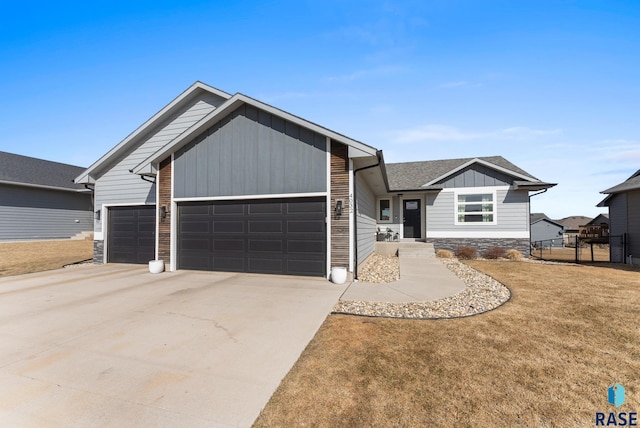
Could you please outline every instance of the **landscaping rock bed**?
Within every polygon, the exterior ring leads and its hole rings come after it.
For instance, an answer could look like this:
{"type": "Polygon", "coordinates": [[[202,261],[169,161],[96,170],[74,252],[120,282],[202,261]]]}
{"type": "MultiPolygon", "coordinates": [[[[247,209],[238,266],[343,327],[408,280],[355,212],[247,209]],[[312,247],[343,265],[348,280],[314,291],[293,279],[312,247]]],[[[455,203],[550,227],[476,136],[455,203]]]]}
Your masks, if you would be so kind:
{"type": "Polygon", "coordinates": [[[407,318],[414,319],[435,319],[464,317],[478,314],[489,311],[498,307],[510,299],[511,293],[509,289],[491,277],[472,268],[456,259],[438,259],[449,269],[454,273],[467,285],[466,289],[456,295],[434,301],[422,302],[396,303],[345,301],[339,301],[333,309],[334,313],[350,314],[377,317],[407,318]]]}
{"type": "Polygon", "coordinates": [[[400,277],[399,258],[394,255],[381,255],[373,252],[366,260],[360,269],[359,276],[359,280],[366,283],[389,283],[397,281],[400,277]]]}

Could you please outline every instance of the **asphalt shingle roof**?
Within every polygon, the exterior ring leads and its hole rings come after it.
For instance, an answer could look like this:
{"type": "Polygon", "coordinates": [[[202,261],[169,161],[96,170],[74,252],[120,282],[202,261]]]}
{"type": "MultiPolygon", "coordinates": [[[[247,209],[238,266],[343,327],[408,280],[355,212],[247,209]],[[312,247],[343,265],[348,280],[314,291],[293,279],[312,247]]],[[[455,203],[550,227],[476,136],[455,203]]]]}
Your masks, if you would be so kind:
{"type": "MultiPolygon", "coordinates": [[[[437,178],[442,176],[476,158],[462,158],[458,159],[450,159],[414,162],[394,163],[386,164],[386,168],[389,185],[391,191],[402,190],[421,190],[421,186],[437,178]]],[[[528,177],[535,178],[534,176],[521,169],[504,158],[500,156],[492,156],[490,157],[477,157],[479,159],[528,177]]]]}
{"type": "Polygon", "coordinates": [[[44,160],[0,151],[0,181],[34,185],[47,186],[66,189],[84,189],[83,185],[73,183],[74,178],[84,171],[85,168],[77,166],[44,160]]]}
{"type": "Polygon", "coordinates": [[[640,189],[640,170],[639,170],[624,182],[617,185],[601,192],[607,194],[618,193],[627,191],[631,190],[640,189]]]}

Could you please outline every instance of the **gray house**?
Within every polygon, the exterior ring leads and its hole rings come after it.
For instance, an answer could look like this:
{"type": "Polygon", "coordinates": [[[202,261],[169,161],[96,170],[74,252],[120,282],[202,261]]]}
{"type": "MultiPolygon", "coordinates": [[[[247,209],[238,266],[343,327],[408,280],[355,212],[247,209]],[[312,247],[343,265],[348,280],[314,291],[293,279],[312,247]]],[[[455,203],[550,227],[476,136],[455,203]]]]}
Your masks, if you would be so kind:
{"type": "Polygon", "coordinates": [[[84,168],[0,151],[0,241],[68,238],[80,233],[93,231],[92,192],[82,185],[73,183],[73,178],[85,169],[84,168]]]}
{"type": "Polygon", "coordinates": [[[380,150],[237,92],[233,96],[198,81],[78,176],[74,182],[94,186],[96,208],[100,213],[94,224],[94,256],[96,262],[145,263],[152,259],[164,260],[169,270],[186,269],[328,276],[332,267],[344,267],[356,275],[358,266],[372,253],[381,228],[395,239],[433,241],[438,249],[467,244],[483,248],[495,244],[529,253],[529,192],[551,187],[499,156],[495,157],[387,164],[380,150]]]}
{"type": "Polygon", "coordinates": [[[564,226],[561,224],[549,218],[545,215],[540,213],[531,214],[531,221],[530,225],[531,229],[531,243],[534,245],[541,245],[545,247],[563,247],[564,226]]]}
{"type": "Polygon", "coordinates": [[[640,265],[640,170],[638,170],[624,182],[601,192],[608,195],[596,206],[601,207],[608,207],[609,211],[609,233],[612,239],[611,252],[611,262],[623,262],[631,264],[640,265]],[[615,239],[625,239],[626,251],[624,245],[613,245],[615,239]]]}

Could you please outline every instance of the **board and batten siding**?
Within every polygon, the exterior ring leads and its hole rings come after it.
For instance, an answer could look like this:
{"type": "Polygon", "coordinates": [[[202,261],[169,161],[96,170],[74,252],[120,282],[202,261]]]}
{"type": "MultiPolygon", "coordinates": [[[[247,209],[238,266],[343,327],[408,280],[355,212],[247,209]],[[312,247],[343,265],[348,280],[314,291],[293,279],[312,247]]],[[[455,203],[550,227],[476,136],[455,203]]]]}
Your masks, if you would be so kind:
{"type": "MultiPolygon", "coordinates": [[[[478,223],[462,224],[455,225],[456,214],[455,209],[455,194],[453,190],[427,194],[427,238],[430,232],[437,231],[445,232],[452,231],[464,231],[483,232],[498,231],[529,232],[529,204],[528,191],[517,191],[506,188],[497,190],[495,211],[498,224],[490,225],[478,223]]],[[[483,192],[480,188],[477,192],[483,192]]]]}
{"type": "Polygon", "coordinates": [[[357,188],[356,197],[356,212],[357,234],[356,238],[357,252],[357,265],[361,264],[366,258],[374,252],[376,237],[376,198],[374,194],[367,185],[365,179],[360,175],[356,175],[355,184],[357,188]]]}
{"type": "Polygon", "coordinates": [[[93,214],[90,193],[79,193],[0,184],[0,241],[68,238],[79,233],[92,230],[93,214]]]}
{"type": "MultiPolygon", "coordinates": [[[[96,209],[101,209],[103,204],[155,204],[155,197],[156,193],[155,184],[144,180],[139,175],[129,172],[147,158],[217,107],[224,101],[221,97],[210,93],[203,93],[190,104],[179,111],[156,128],[146,140],[131,151],[122,156],[102,175],[97,178],[95,185],[95,203],[96,209]]],[[[103,219],[95,221],[95,231],[101,232],[103,219]]]]}
{"type": "Polygon", "coordinates": [[[326,137],[252,106],[243,105],[181,149],[175,155],[174,175],[175,197],[179,198],[326,192],[326,137]]]}
{"type": "Polygon", "coordinates": [[[439,183],[445,188],[477,187],[506,186],[513,184],[513,178],[503,173],[479,164],[473,164],[463,169],[450,178],[439,183]]]}

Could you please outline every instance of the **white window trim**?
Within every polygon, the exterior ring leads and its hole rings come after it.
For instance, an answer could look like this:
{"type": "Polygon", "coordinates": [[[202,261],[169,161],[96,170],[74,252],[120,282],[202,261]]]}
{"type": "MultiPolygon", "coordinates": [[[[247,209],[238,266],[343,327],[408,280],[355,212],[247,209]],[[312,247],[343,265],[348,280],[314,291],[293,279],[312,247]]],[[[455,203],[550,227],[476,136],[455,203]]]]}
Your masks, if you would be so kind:
{"type": "MultiPolygon", "coordinates": [[[[467,188],[463,190],[454,190],[454,224],[457,226],[494,226],[498,224],[498,212],[497,192],[495,188],[490,190],[481,188],[472,188],[473,190],[467,188]],[[458,195],[475,195],[478,194],[492,194],[493,211],[490,213],[493,214],[493,222],[460,222],[458,219],[459,212],[458,211],[458,195]]],[[[479,213],[478,215],[486,214],[484,213],[479,213]]]]}
{"type": "Polygon", "coordinates": [[[380,197],[376,199],[376,219],[377,223],[385,224],[389,224],[393,223],[393,201],[392,197],[380,197]],[[380,217],[380,202],[383,200],[387,200],[389,201],[389,205],[390,213],[389,220],[381,220],[380,217]]]}

